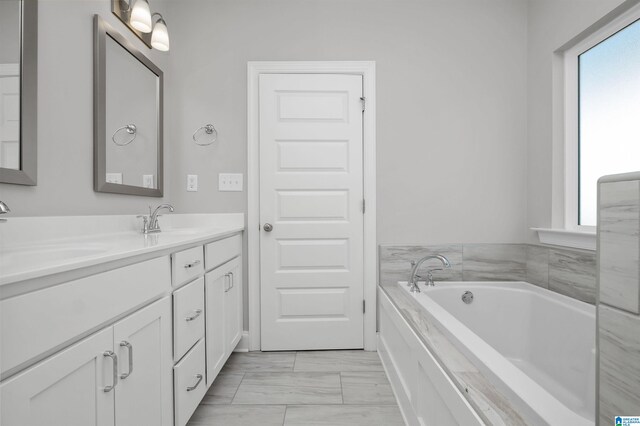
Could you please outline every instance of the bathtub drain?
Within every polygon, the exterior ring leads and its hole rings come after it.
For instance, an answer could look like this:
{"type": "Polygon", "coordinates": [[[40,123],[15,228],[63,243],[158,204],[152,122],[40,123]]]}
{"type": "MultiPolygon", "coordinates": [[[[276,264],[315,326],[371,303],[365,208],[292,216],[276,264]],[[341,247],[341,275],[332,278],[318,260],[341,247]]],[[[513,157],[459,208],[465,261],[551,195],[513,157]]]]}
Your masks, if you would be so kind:
{"type": "Polygon", "coordinates": [[[462,296],[462,300],[465,304],[469,304],[473,302],[474,297],[473,293],[469,291],[465,291],[462,296]]]}

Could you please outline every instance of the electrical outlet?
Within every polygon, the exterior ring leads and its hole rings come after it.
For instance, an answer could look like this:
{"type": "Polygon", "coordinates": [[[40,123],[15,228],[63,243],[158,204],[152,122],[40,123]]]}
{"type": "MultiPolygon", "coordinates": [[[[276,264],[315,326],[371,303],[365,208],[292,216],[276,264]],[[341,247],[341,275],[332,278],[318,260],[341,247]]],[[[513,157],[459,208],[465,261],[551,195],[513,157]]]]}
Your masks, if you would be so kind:
{"type": "Polygon", "coordinates": [[[143,187],[146,188],[154,188],[154,175],[152,174],[148,175],[143,175],[143,187]]]}
{"type": "Polygon", "coordinates": [[[198,190],[198,175],[188,175],[187,178],[187,191],[190,192],[197,192],[198,190]]]}
{"type": "Polygon", "coordinates": [[[106,182],[109,183],[118,184],[122,184],[122,173],[106,173],[106,182]]]}
{"type": "Polygon", "coordinates": [[[243,174],[239,173],[219,173],[219,191],[243,191],[243,174]]]}

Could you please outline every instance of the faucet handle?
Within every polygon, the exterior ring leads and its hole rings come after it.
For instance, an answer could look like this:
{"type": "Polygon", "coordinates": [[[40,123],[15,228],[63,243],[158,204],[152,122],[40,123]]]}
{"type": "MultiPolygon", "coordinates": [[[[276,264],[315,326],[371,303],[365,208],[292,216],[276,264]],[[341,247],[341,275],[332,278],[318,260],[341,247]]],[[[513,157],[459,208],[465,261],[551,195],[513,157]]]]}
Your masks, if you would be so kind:
{"type": "Polygon", "coordinates": [[[144,219],[143,220],[143,232],[146,233],[148,229],[148,217],[145,215],[138,215],[135,217],[140,218],[144,219]]]}

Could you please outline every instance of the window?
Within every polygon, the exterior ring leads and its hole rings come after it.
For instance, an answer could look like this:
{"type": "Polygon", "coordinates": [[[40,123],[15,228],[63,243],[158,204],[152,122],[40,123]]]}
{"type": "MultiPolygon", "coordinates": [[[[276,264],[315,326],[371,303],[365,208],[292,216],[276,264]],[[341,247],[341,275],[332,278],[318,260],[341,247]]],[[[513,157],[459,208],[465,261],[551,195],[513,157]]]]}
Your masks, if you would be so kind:
{"type": "Polygon", "coordinates": [[[578,59],[579,87],[579,194],[578,225],[589,226],[596,226],[597,190],[597,179],[606,175],[640,170],[640,21],[637,21],[581,54],[578,59]]]}
{"type": "Polygon", "coordinates": [[[640,171],[640,19],[640,9],[636,7],[606,26],[565,53],[565,161],[566,165],[565,180],[565,228],[581,230],[595,229],[597,214],[597,180],[604,175],[640,171]]]}

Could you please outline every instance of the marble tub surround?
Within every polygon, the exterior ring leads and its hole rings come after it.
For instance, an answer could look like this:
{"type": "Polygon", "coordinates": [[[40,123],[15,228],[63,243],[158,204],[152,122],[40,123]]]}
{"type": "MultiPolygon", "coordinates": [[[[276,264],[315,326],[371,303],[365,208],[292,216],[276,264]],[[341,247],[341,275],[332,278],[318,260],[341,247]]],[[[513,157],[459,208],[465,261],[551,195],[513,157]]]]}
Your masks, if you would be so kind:
{"type": "Polygon", "coordinates": [[[519,412],[514,409],[514,404],[507,395],[492,383],[487,376],[474,365],[450,340],[436,322],[414,298],[408,296],[408,292],[399,287],[398,283],[390,283],[378,290],[384,292],[412,329],[442,367],[458,389],[466,398],[487,425],[522,425],[533,424],[525,419],[519,412]]]}
{"type": "Polygon", "coordinates": [[[379,273],[381,285],[407,280],[411,269],[410,262],[426,255],[441,254],[447,257],[452,265],[452,269],[434,272],[435,281],[525,281],[594,305],[595,302],[596,262],[595,252],[585,250],[566,249],[544,246],[524,244],[449,244],[445,245],[380,245],[379,250],[379,273]]]}
{"type": "Polygon", "coordinates": [[[598,416],[601,424],[610,424],[615,415],[638,415],[640,411],[640,198],[640,173],[602,177],[599,182],[599,224],[598,228],[599,260],[598,286],[599,302],[597,307],[599,356],[598,368],[599,386],[598,393],[599,397],[598,416]]]}
{"type": "Polygon", "coordinates": [[[235,233],[244,229],[244,214],[175,214],[165,215],[159,218],[162,233],[143,235],[141,221],[132,215],[97,216],[25,217],[11,218],[0,225],[0,284],[4,296],[14,295],[15,291],[6,289],[12,285],[18,285],[37,278],[58,276],[62,280],[70,278],[60,275],[107,264],[112,268],[120,266],[118,262],[133,262],[145,256],[154,256],[164,251],[169,252],[177,247],[195,245],[211,239],[235,233]]]}
{"type": "Polygon", "coordinates": [[[602,183],[600,187],[599,235],[600,253],[600,302],[637,314],[640,313],[640,246],[640,180],[602,183]]]}

